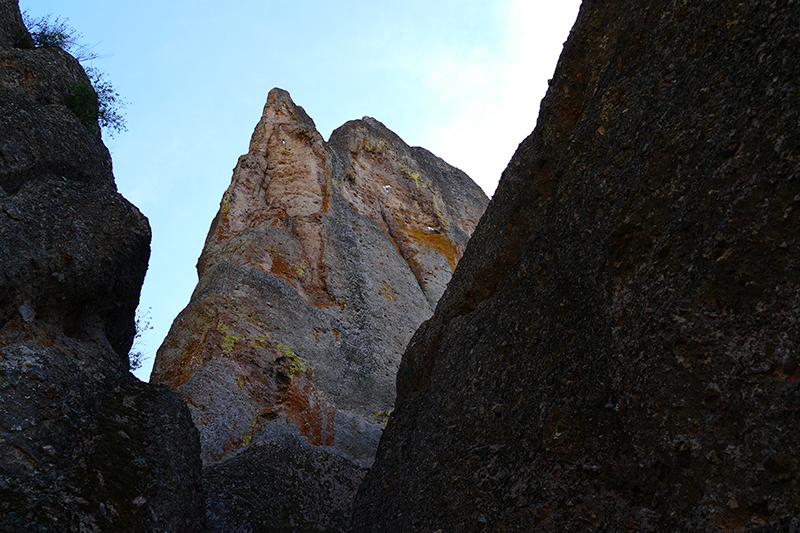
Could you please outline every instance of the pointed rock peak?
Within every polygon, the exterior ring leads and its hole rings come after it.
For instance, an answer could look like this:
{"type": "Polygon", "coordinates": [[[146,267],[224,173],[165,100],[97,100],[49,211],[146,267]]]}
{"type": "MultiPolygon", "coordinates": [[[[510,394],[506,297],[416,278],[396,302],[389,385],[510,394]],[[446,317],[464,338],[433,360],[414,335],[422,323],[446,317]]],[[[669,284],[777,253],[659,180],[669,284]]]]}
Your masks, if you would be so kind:
{"type": "Polygon", "coordinates": [[[301,467],[297,458],[311,452],[335,465],[336,477],[350,484],[344,498],[309,487],[299,490],[325,502],[320,508],[348,512],[352,494],[374,454],[395,394],[395,376],[401,353],[419,324],[431,315],[488,201],[478,186],[461,172],[440,160],[420,156],[379,121],[369,118],[346,123],[326,144],[303,109],[293,103],[287,91],[272,89],[252,138],[250,151],[239,159],[198,263],[199,284],[188,307],[178,316],[157,355],[151,381],[168,383],[187,400],[201,435],[204,461],[228,472],[208,490],[225,495],[228,475],[238,478],[236,462],[249,472],[261,449],[270,450],[288,438],[294,451],[277,460],[280,481],[301,467]]]}
{"type": "MultiPolygon", "coordinates": [[[[394,132],[381,122],[373,117],[366,116],[359,120],[352,120],[347,122],[335,130],[331,135],[329,142],[336,144],[343,145],[347,145],[347,139],[355,135],[361,137],[362,141],[367,143],[367,148],[369,148],[369,138],[375,139],[378,144],[385,146],[389,143],[405,150],[409,148],[407,144],[394,132]]],[[[351,145],[349,149],[354,148],[351,145]]],[[[355,148],[360,148],[360,145],[355,148]]]]}
{"type": "Polygon", "coordinates": [[[279,88],[273,88],[268,95],[263,114],[278,117],[285,117],[293,119],[294,122],[302,122],[308,127],[316,129],[313,119],[305,112],[304,108],[295,104],[291,97],[289,92],[279,88]]]}
{"type": "Polygon", "coordinates": [[[261,119],[255,129],[251,140],[249,152],[255,154],[267,155],[268,144],[270,137],[281,142],[281,146],[285,146],[286,138],[277,139],[272,137],[277,128],[281,130],[286,134],[293,131],[293,136],[304,142],[309,139],[320,146],[324,144],[324,140],[317,130],[315,124],[302,107],[295,104],[287,91],[274,87],[269,93],[263,110],[261,119]]]}

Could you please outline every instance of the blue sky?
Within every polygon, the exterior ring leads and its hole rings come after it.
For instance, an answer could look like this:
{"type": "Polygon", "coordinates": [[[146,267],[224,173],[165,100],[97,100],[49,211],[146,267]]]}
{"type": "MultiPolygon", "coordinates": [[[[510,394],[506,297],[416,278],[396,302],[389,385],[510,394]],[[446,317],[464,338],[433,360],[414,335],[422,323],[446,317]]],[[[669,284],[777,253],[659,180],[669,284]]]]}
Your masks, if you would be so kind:
{"type": "Polygon", "coordinates": [[[147,380],[156,351],[177,314],[186,305],[197,280],[195,264],[238,157],[245,152],[270,88],[278,86],[290,92],[295,103],[304,107],[325,139],[341,123],[367,115],[377,118],[410,144],[424,147],[466,172],[491,196],[501,173],[519,143],[533,130],[542,97],[579,8],[580,0],[388,0],[358,1],[192,0],[117,2],[86,0],[20,0],[20,7],[34,18],[50,13],[66,19],[100,57],[90,64],[100,69],[129,104],[125,110],[128,131],[104,139],[112,154],[118,189],[149,218],[153,232],[151,261],[139,308],[150,313],[152,327],[138,343],[149,359],[135,375],[147,380]]]}

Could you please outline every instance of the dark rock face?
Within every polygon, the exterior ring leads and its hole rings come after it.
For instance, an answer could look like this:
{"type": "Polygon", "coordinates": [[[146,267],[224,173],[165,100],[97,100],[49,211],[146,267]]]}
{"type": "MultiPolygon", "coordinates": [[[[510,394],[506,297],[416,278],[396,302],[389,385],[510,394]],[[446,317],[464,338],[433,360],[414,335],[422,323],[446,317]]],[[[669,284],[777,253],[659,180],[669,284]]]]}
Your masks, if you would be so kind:
{"type": "Polygon", "coordinates": [[[325,142],[304,110],[293,103],[287,92],[273,88],[251,141],[249,152],[240,158],[198,261],[199,283],[188,306],[176,319],[156,358],[151,381],[171,385],[186,400],[201,434],[202,456],[207,468],[210,517],[215,531],[229,531],[245,522],[255,531],[273,531],[266,524],[295,524],[293,531],[339,530],[347,525],[353,492],[372,461],[386,418],[395,398],[394,379],[403,349],[420,323],[431,315],[488,201],[481,189],[464,174],[421,148],[411,148],[379,122],[369,117],[343,125],[325,142]],[[289,488],[284,484],[306,468],[321,469],[289,488]],[[234,498],[235,487],[255,488],[250,499],[234,498]],[[267,456],[269,469],[255,474],[267,456]],[[270,458],[278,441],[283,452],[270,458]],[[259,509],[251,509],[252,502],[264,502],[259,509]]]}
{"type": "Polygon", "coordinates": [[[10,26],[2,38],[4,42],[23,43],[21,48],[12,45],[0,46],[0,90],[3,96],[0,102],[0,153],[3,157],[0,172],[0,188],[8,194],[14,193],[24,182],[44,177],[61,178],[115,188],[110,155],[98,135],[87,134],[87,128],[98,132],[92,111],[96,112],[96,105],[81,99],[90,82],[77,60],[59,48],[29,48],[32,44],[30,37],[22,24],[17,3],[5,0],[0,10],[4,27],[10,26]],[[22,31],[27,40],[20,37],[22,31]]]}
{"type": "Polygon", "coordinates": [[[113,351],[97,331],[93,339],[73,339],[55,329],[7,324],[0,333],[0,390],[2,394],[0,422],[0,529],[5,532],[54,531],[203,531],[204,514],[200,494],[200,468],[198,436],[185,405],[172,391],[139,382],[125,373],[118,363],[109,359],[113,351]]]}
{"type": "Polygon", "coordinates": [[[248,531],[347,531],[353,496],[363,475],[353,475],[353,462],[340,455],[330,453],[323,448],[312,446],[301,436],[284,435],[267,443],[253,446],[228,460],[208,465],[204,470],[204,481],[207,492],[209,531],[229,532],[248,531]]]}
{"type": "Polygon", "coordinates": [[[533,134],[519,146],[435,314],[414,336],[399,368],[397,401],[372,469],[358,491],[353,519],[355,531],[794,531],[800,528],[800,448],[799,291],[800,129],[800,4],[794,1],[706,2],[585,1],[557,68],[533,134]]]}
{"type": "Polygon", "coordinates": [[[73,86],[90,82],[77,62],[61,50],[13,48],[31,45],[15,1],[0,3],[0,199],[0,467],[0,530],[5,532],[56,531],[201,531],[204,520],[200,483],[199,439],[187,408],[171,390],[141,383],[128,372],[127,354],[135,331],[134,315],[149,256],[150,229],[145,217],[116,192],[108,152],[97,134],[67,104],[73,86]]]}
{"type": "Polygon", "coordinates": [[[0,0],[0,47],[14,47],[29,48],[33,46],[33,42],[30,35],[24,26],[18,4],[18,0],[0,0]]]}

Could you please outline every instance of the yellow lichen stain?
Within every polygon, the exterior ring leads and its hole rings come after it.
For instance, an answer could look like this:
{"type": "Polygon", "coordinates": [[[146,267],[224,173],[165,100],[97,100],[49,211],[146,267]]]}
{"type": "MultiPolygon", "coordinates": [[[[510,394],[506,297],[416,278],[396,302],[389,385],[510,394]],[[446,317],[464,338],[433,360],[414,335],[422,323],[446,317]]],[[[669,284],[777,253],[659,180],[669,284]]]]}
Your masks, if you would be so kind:
{"type": "Polygon", "coordinates": [[[194,330],[183,352],[183,357],[178,361],[175,375],[172,380],[166,379],[171,386],[176,388],[184,384],[201,364],[204,351],[204,347],[211,330],[209,325],[214,316],[210,311],[206,311],[195,319],[194,330]]]}
{"type": "Polygon", "coordinates": [[[381,287],[380,293],[382,297],[388,301],[396,301],[398,296],[396,292],[386,283],[383,283],[381,287]]]}
{"type": "Polygon", "coordinates": [[[390,416],[393,411],[391,408],[389,411],[380,411],[372,414],[371,419],[376,422],[385,427],[387,424],[390,416]]]}
{"type": "Polygon", "coordinates": [[[217,243],[227,240],[232,236],[232,232],[230,228],[229,213],[231,208],[230,199],[232,195],[232,189],[233,185],[231,185],[224,194],[221,202],[220,217],[217,233],[217,243]]]}
{"type": "Polygon", "coordinates": [[[437,233],[429,232],[422,228],[413,226],[405,226],[402,231],[410,240],[418,244],[420,248],[425,248],[444,255],[453,271],[454,271],[457,263],[461,256],[461,253],[457,246],[451,241],[447,235],[437,233]]]}
{"type": "Polygon", "coordinates": [[[381,140],[374,144],[370,143],[366,143],[364,146],[364,150],[370,153],[377,152],[381,151],[385,146],[385,141],[381,140]]]}
{"type": "Polygon", "coordinates": [[[294,268],[294,272],[298,278],[302,276],[305,272],[308,267],[309,263],[307,259],[302,259],[304,260],[301,260],[300,264],[295,266],[294,268]]]}
{"type": "Polygon", "coordinates": [[[259,426],[260,416],[261,412],[257,410],[251,417],[248,422],[247,427],[240,433],[237,429],[238,424],[236,422],[233,428],[222,447],[222,453],[217,453],[211,452],[211,456],[214,461],[218,461],[224,457],[230,452],[240,448],[247,448],[252,442],[256,430],[259,426]]]}
{"type": "Polygon", "coordinates": [[[414,179],[416,186],[417,190],[425,189],[428,186],[423,182],[421,181],[421,177],[419,173],[415,172],[411,172],[413,173],[410,173],[410,177],[414,179]]]}
{"type": "Polygon", "coordinates": [[[443,212],[441,207],[438,202],[436,196],[433,194],[431,194],[434,206],[434,210],[444,230],[447,231],[449,226],[446,218],[443,212]]]}
{"type": "Polygon", "coordinates": [[[309,265],[308,259],[304,258],[298,263],[294,264],[287,259],[283,254],[278,253],[273,258],[270,273],[274,274],[282,278],[291,283],[297,280],[304,275],[309,265]]]}
{"type": "Polygon", "coordinates": [[[214,318],[214,314],[209,311],[206,311],[195,319],[195,326],[198,328],[203,328],[214,318]]]}
{"type": "Polygon", "coordinates": [[[288,420],[294,423],[300,431],[314,446],[332,446],[334,441],[334,422],[336,409],[323,391],[317,388],[313,383],[314,367],[305,359],[297,354],[290,345],[282,342],[276,342],[275,347],[280,354],[289,360],[283,371],[288,374],[289,380],[281,389],[275,406],[287,416],[288,420]]]}

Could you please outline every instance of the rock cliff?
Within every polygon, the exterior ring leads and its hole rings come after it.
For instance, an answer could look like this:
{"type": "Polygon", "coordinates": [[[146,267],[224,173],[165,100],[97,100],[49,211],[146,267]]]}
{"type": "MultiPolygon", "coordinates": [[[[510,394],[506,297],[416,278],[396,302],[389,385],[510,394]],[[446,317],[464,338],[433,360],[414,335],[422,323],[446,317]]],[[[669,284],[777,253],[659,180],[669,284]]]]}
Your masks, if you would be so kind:
{"type": "Polygon", "coordinates": [[[397,381],[398,397],[373,466],[359,490],[353,519],[356,532],[557,531],[797,531],[800,526],[800,368],[798,364],[800,161],[800,5],[797,1],[689,2],[682,0],[585,0],[561,57],[533,133],[519,146],[434,315],[416,333],[402,359],[397,381]]]}
{"type": "Polygon", "coordinates": [[[176,319],[155,360],[151,381],[171,385],[187,401],[200,431],[212,530],[226,531],[241,526],[273,531],[292,524],[296,532],[346,528],[352,496],[374,454],[386,417],[395,399],[394,381],[401,354],[414,331],[433,311],[488,201],[482,191],[465,174],[420,148],[412,148],[372,117],[346,123],[325,142],[304,110],[294,104],[286,91],[272,89],[247,151],[239,160],[198,262],[199,282],[187,307],[176,319]]]}
{"type": "Polygon", "coordinates": [[[199,439],[188,410],[173,391],[139,382],[128,371],[127,355],[135,330],[134,315],[149,256],[150,229],[145,217],[116,191],[110,157],[97,132],[97,122],[87,124],[86,106],[75,108],[75,89],[91,85],[76,59],[57,48],[32,48],[32,41],[22,22],[16,0],[0,0],[0,270],[0,530],[7,532],[54,531],[202,531],[204,520],[200,483],[199,439]]]}

